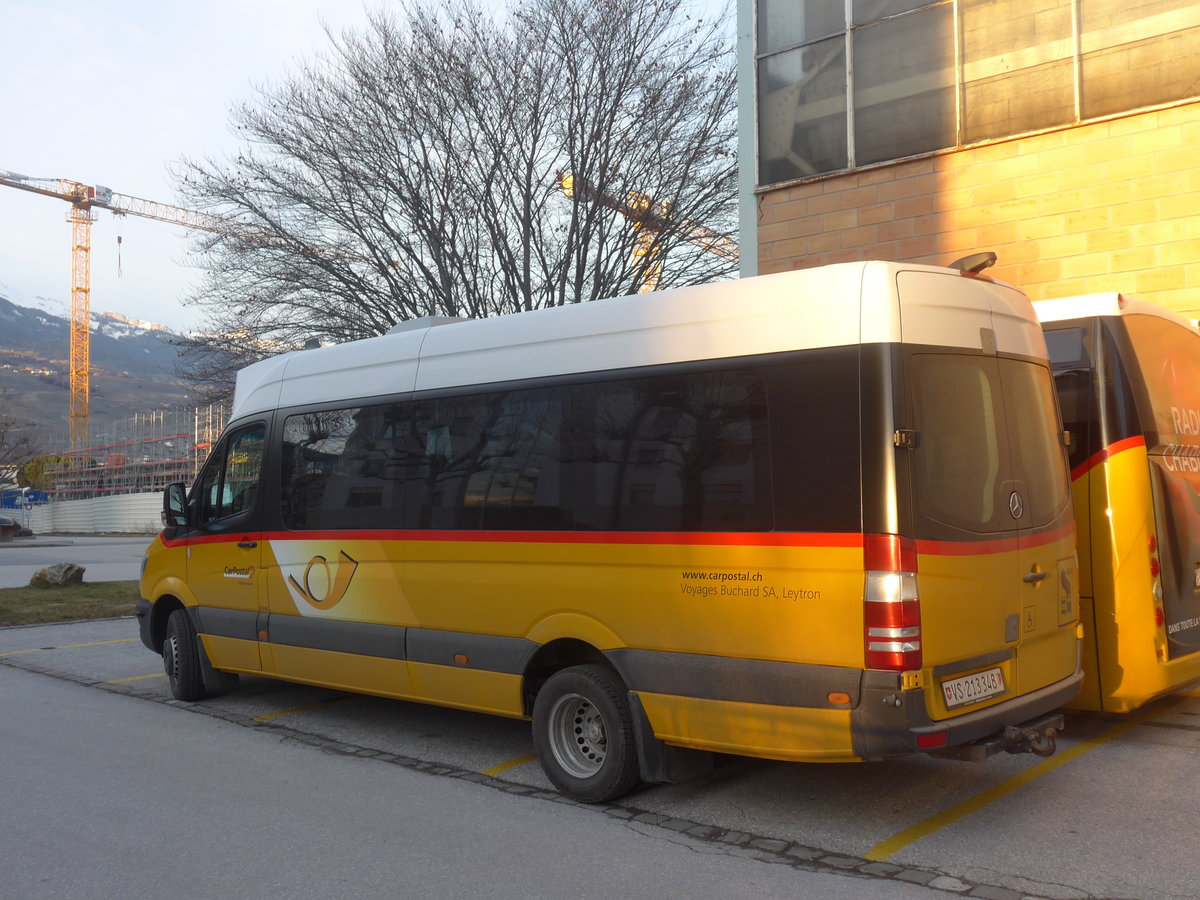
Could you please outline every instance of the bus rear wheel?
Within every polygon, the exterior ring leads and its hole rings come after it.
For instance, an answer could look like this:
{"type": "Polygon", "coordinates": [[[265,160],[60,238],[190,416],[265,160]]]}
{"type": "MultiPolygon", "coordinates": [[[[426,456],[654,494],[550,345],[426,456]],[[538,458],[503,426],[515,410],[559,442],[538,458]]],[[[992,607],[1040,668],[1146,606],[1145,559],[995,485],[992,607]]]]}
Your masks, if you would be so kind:
{"type": "Polygon", "coordinates": [[[614,672],[600,665],[582,665],[565,669],[553,675],[539,691],[533,710],[533,738],[539,761],[548,778],[564,794],[582,802],[595,803],[609,801],[625,794],[637,784],[639,779],[638,761],[626,688],[614,672]]]}
{"type": "Polygon", "coordinates": [[[162,647],[164,668],[169,680],[171,691],[175,699],[189,701],[203,699],[205,691],[199,655],[197,634],[185,609],[177,609],[168,616],[166,634],[162,647]]]}

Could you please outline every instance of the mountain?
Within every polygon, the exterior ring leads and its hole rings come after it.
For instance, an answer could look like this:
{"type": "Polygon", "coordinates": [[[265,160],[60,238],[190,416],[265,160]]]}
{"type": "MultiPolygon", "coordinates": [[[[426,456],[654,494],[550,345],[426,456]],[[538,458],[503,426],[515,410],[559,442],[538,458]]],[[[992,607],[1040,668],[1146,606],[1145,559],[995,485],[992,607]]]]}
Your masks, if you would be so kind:
{"type": "MultiPolygon", "coordinates": [[[[0,285],[0,400],[5,407],[1,412],[35,428],[45,436],[65,443],[69,428],[70,340],[69,310],[61,303],[62,313],[57,315],[55,302],[37,298],[38,307],[17,304],[6,287],[0,285]]],[[[178,377],[179,343],[183,337],[155,324],[131,320],[116,313],[91,313],[89,418],[93,425],[160,410],[189,405],[189,387],[178,377]]]]}

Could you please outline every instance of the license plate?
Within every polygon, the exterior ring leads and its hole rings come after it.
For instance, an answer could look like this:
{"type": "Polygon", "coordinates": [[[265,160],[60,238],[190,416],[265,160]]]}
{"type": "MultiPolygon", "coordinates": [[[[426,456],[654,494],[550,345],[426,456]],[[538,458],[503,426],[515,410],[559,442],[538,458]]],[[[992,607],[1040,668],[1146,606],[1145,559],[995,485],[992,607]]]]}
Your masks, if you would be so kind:
{"type": "Polygon", "coordinates": [[[1003,694],[1005,690],[1003,671],[998,667],[941,682],[947,710],[986,700],[1003,694]]]}

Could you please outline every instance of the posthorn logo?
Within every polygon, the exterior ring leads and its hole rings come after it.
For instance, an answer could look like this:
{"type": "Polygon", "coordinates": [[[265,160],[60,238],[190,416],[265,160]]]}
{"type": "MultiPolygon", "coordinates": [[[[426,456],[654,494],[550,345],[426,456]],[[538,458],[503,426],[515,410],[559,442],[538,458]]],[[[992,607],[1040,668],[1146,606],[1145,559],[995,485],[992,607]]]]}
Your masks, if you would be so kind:
{"type": "Polygon", "coordinates": [[[310,559],[304,571],[302,583],[293,576],[288,576],[288,580],[293,588],[304,600],[317,609],[326,610],[335,606],[343,599],[359,563],[343,551],[339,551],[339,557],[332,566],[323,555],[315,555],[310,559]]]}

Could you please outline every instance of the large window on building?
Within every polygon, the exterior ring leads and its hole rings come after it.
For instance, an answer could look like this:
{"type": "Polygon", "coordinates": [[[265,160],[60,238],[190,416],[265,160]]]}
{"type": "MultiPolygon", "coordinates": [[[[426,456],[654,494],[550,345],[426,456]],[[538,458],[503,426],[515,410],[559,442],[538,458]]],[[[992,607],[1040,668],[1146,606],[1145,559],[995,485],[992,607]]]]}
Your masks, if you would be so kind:
{"type": "Polygon", "coordinates": [[[757,45],[759,181],[762,186],[1085,121],[1144,107],[1200,96],[1200,0],[840,0],[757,0],[757,45]]]}

